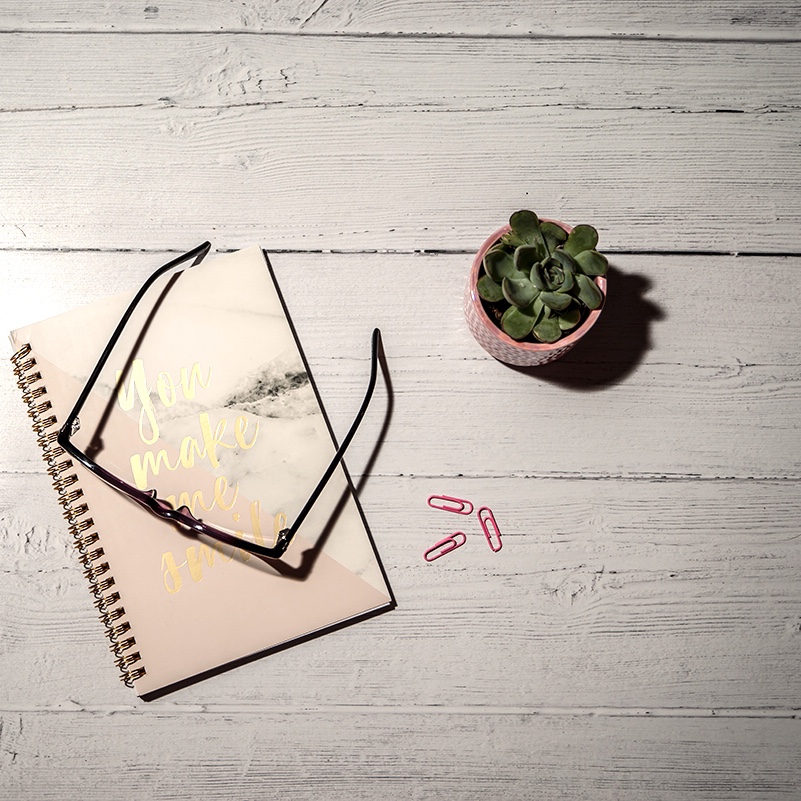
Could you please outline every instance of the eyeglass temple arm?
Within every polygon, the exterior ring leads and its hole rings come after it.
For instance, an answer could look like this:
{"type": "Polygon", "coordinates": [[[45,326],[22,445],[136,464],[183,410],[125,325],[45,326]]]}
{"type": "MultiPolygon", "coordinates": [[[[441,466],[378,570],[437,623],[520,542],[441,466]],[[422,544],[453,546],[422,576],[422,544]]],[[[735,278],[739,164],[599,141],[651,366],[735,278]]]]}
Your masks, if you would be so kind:
{"type": "Polygon", "coordinates": [[[194,258],[193,262],[190,267],[196,266],[203,260],[210,250],[211,243],[207,241],[184,254],[174,259],[157,270],[147,279],[130,303],[115,329],[84,387],[60,431],[59,442],[62,434],[69,436],[82,408],[94,386],[111,353],[128,321],[145,293],[160,276],[176,267],[184,262],[194,258]]]}
{"type": "Polygon", "coordinates": [[[315,488],[296,517],[291,527],[283,530],[281,539],[287,540],[287,546],[309,513],[341,461],[359,426],[365,414],[373,394],[376,383],[378,360],[378,351],[381,340],[381,332],[377,327],[372,332],[371,347],[371,371],[367,390],[362,404],[347,433],[338,448],[328,467],[315,488]]]}

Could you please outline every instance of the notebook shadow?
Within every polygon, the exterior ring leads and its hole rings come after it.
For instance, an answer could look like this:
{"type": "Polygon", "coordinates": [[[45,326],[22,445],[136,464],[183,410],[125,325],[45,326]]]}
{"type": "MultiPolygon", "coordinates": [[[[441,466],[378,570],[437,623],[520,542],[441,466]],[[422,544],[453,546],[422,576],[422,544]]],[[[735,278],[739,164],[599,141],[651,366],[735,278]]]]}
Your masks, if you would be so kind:
{"type": "Polygon", "coordinates": [[[572,350],[556,361],[538,367],[511,367],[517,371],[530,375],[538,379],[581,392],[598,391],[620,383],[634,372],[652,346],[651,331],[653,322],[665,319],[665,313],[657,304],[645,297],[652,286],[651,280],[640,274],[624,272],[610,265],[608,272],[609,289],[603,312],[593,328],[572,350]]]}

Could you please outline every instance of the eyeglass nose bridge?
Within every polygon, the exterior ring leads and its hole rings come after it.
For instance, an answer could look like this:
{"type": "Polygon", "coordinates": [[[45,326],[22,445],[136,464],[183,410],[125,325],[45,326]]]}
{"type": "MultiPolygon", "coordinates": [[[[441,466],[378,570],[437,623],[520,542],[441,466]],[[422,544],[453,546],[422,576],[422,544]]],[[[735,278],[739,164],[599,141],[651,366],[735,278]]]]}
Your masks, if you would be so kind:
{"type": "Polygon", "coordinates": [[[276,559],[284,555],[290,546],[296,532],[287,526],[278,532],[273,546],[264,546],[253,543],[209,525],[194,515],[188,506],[183,505],[175,509],[166,501],[158,497],[156,489],[152,489],[144,492],[141,497],[131,496],[159,517],[196,533],[206,535],[235,547],[243,547],[254,554],[276,559]]]}

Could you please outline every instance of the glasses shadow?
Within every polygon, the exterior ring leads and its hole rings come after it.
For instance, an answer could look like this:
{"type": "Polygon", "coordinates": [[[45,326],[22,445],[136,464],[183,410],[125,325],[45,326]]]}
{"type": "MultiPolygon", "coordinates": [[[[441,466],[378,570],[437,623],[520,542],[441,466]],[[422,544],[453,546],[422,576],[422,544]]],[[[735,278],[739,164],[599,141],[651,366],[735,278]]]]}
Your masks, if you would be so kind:
{"type": "Polygon", "coordinates": [[[602,313],[592,330],[566,355],[551,363],[535,367],[511,367],[517,371],[572,390],[582,392],[599,391],[618,384],[634,372],[652,346],[651,331],[653,322],[665,319],[665,311],[645,296],[652,286],[651,280],[639,274],[626,273],[610,265],[607,276],[609,288],[602,313]]]}
{"type": "Polygon", "coordinates": [[[380,341],[377,354],[380,370],[386,389],[387,401],[381,428],[363,470],[359,481],[354,485],[343,461],[342,466],[348,482],[348,488],[342,493],[325,526],[318,536],[313,546],[302,552],[300,564],[296,568],[282,561],[259,557],[283,577],[301,581],[307,579],[311,573],[350,497],[354,498],[375,554],[386,585],[390,594],[392,606],[396,605],[395,597],[390,586],[387,575],[378,553],[358,498],[366,484],[386,439],[394,409],[394,392],[382,341],[380,341]]]}
{"type": "Polygon", "coordinates": [[[167,296],[183,273],[176,273],[170,277],[165,286],[160,292],[155,301],[130,349],[109,398],[97,423],[93,428],[91,438],[85,449],[85,454],[94,460],[104,450],[103,434],[116,403],[119,391],[127,379],[136,356],[151,326],[167,296]]]}

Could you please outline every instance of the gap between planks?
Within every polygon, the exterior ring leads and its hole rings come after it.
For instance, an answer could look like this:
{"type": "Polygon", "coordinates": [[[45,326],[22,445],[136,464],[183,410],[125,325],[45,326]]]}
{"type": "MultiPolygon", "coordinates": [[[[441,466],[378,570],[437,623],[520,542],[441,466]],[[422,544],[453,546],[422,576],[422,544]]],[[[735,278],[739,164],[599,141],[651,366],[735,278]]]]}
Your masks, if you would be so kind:
{"type": "MultiPolygon", "coordinates": [[[[265,249],[269,254],[282,255],[403,255],[429,257],[456,255],[475,255],[475,249],[378,249],[360,248],[346,249],[304,249],[304,250],[270,247],[265,249]]],[[[681,256],[755,258],[801,258],[801,251],[775,251],[667,250],[659,249],[649,250],[617,249],[605,248],[603,252],[611,255],[638,256],[681,256]]],[[[28,247],[0,246],[0,253],[58,254],[79,253],[96,253],[110,255],[121,254],[166,255],[184,253],[186,249],[106,247],[91,248],[87,247],[28,247]]],[[[220,255],[236,252],[238,248],[214,248],[213,254],[220,255]]]]}
{"type": "Polygon", "coordinates": [[[23,714],[54,713],[107,715],[140,715],[144,713],[166,716],[188,714],[221,715],[257,715],[340,714],[344,712],[367,716],[394,714],[405,715],[437,715],[553,717],[617,717],[759,719],[801,719],[801,708],[785,707],[694,708],[686,707],[651,708],[629,707],[526,707],[422,705],[413,706],[332,704],[327,705],[211,704],[192,704],[145,702],[137,705],[83,705],[72,702],[52,705],[0,705],[0,714],[7,713],[23,714]]]}
{"type": "Polygon", "coordinates": [[[689,35],[685,33],[665,33],[649,35],[633,32],[614,33],[582,31],[574,33],[567,32],[529,33],[495,32],[488,33],[466,32],[420,32],[308,31],[291,28],[278,28],[260,31],[243,28],[177,30],[164,28],[120,30],[105,28],[70,30],[55,28],[0,28],[0,36],[14,35],[113,36],[138,36],[149,35],[172,36],[205,36],[298,37],[328,39],[431,40],[569,41],[660,42],[771,44],[801,44],[801,36],[778,33],[754,36],[710,34],[689,35]]]}
{"type": "MultiPolygon", "coordinates": [[[[781,483],[799,483],[801,476],[773,475],[735,475],[673,474],[663,473],[619,474],[550,472],[546,473],[525,473],[519,472],[475,474],[457,473],[387,473],[372,471],[367,475],[372,479],[407,479],[424,481],[461,479],[468,480],[501,480],[505,479],[526,480],[550,480],[582,482],[586,481],[597,482],[606,481],[640,483],[723,483],[781,483]]],[[[47,472],[44,463],[41,470],[14,470],[0,469],[0,477],[15,476],[43,475],[47,472]]],[[[349,471],[352,481],[358,483],[364,474],[354,471],[349,471]]]]}

